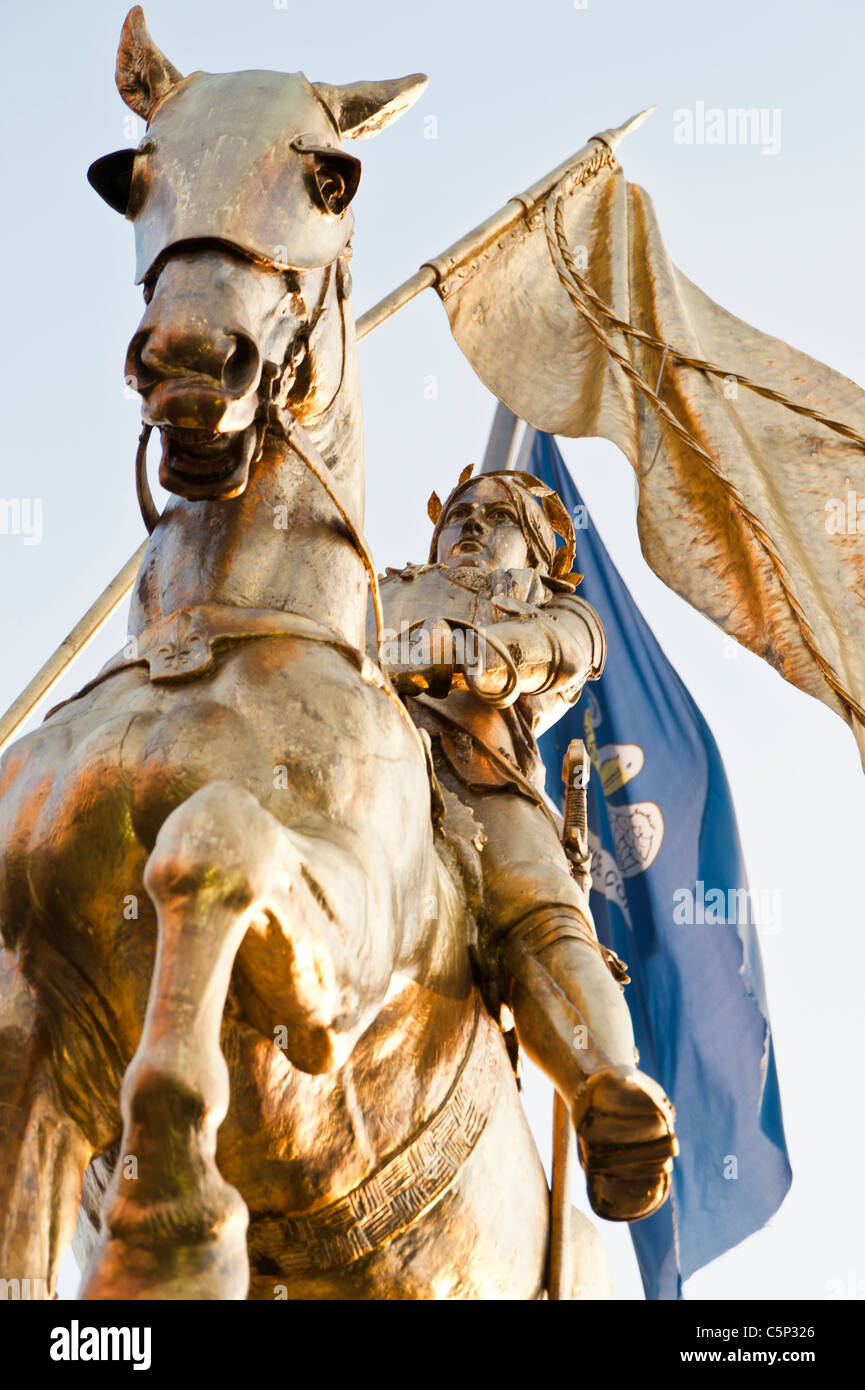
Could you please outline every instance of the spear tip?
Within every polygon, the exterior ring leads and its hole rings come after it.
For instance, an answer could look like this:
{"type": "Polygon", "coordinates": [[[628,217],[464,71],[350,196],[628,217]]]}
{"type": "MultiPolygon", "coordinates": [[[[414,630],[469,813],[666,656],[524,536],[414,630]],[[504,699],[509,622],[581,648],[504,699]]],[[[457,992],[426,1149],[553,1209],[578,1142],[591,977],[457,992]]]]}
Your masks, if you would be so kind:
{"type": "Polygon", "coordinates": [[[606,130],[593,136],[592,138],[603,142],[613,151],[629,133],[636,129],[652,114],[659,108],[656,103],[633,116],[619,127],[606,130]]]}

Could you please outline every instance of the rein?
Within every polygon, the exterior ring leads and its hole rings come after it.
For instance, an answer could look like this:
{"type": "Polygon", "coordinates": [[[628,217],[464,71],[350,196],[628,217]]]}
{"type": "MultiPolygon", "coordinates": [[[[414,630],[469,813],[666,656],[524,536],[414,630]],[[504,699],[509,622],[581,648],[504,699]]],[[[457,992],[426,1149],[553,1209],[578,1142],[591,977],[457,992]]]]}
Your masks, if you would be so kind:
{"type": "Polygon", "coordinates": [[[279,431],[294,451],[302,460],[324,489],[338,512],[363,563],[368,577],[375,616],[377,652],[380,656],[383,638],[383,616],[378,581],[372,556],[364,539],[326,475],[327,465],[314,442],[294,415],[272,402],[267,402],[272,413],[268,423],[278,425],[279,431]],[[287,429],[282,415],[288,415],[289,423],[287,429]]]}
{"type": "MultiPolygon", "coordinates": [[[[293,356],[289,356],[280,370],[275,363],[265,362],[262,374],[265,390],[259,403],[254,422],[258,433],[253,465],[260,459],[268,429],[285,440],[321,485],[334,505],[363,564],[368,578],[376,624],[376,649],[380,657],[383,638],[383,614],[376,570],[366,541],[327,476],[327,465],[316,445],[300,422],[287,406],[280,406],[275,398],[287,373],[293,365],[293,356]]],[[[153,426],[145,423],[140,434],[135,461],[136,492],[142,517],[148,531],[151,535],[162,517],[154,500],[147,475],[147,449],[153,426]]],[[[307,345],[326,307],[328,279],[314,312],[304,330],[307,345]]],[[[343,310],[340,315],[342,354],[339,385],[325,410],[329,409],[341,389],[344,378],[347,349],[343,310]]],[[[340,301],[344,306],[346,297],[338,286],[340,301]]]]}

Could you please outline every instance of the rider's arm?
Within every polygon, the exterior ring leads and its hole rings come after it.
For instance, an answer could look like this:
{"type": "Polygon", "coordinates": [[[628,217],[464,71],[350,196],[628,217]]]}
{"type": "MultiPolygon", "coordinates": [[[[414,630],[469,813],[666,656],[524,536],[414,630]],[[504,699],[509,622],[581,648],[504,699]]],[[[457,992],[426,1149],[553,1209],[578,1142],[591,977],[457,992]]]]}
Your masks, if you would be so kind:
{"type": "MultiPolygon", "coordinates": [[[[597,613],[585,600],[575,595],[559,595],[530,617],[514,619],[490,625],[484,630],[498,643],[507,648],[519,675],[521,693],[527,695],[553,692],[567,703],[575,699],[587,679],[597,679],[603,668],[606,650],[604,631],[597,613]]],[[[475,682],[481,691],[497,692],[504,683],[504,668],[495,651],[488,647],[485,656],[485,671],[475,682]]]]}

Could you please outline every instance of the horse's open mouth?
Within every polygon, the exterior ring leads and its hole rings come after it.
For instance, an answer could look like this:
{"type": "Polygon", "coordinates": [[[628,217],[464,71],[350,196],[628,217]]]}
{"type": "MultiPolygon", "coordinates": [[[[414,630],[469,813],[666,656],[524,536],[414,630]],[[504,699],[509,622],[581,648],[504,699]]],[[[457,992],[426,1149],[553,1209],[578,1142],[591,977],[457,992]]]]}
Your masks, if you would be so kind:
{"type": "Polygon", "coordinates": [[[226,500],[241,494],[247,485],[250,464],[254,455],[257,441],[257,429],[254,423],[244,429],[227,434],[203,429],[189,429],[171,426],[161,426],[163,450],[159,470],[160,483],[167,491],[191,500],[210,499],[226,500]]]}

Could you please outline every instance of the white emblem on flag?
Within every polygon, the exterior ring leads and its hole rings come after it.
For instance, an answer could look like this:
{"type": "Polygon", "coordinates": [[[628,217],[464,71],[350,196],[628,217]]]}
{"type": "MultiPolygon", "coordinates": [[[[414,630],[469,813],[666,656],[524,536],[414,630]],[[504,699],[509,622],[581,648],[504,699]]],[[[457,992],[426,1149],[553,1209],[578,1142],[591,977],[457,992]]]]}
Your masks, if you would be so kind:
{"type": "Polygon", "coordinates": [[[592,857],[591,873],[592,877],[592,889],[598,892],[617,907],[622,914],[629,929],[633,930],[622,873],[613,855],[603,847],[599,838],[589,827],[588,834],[588,842],[592,857]]]}
{"type": "Polygon", "coordinates": [[[627,805],[617,806],[607,803],[607,811],[614,840],[615,853],[624,878],[629,878],[647,870],[657,857],[664,837],[664,821],[660,807],[655,802],[646,801],[627,805]]]}

